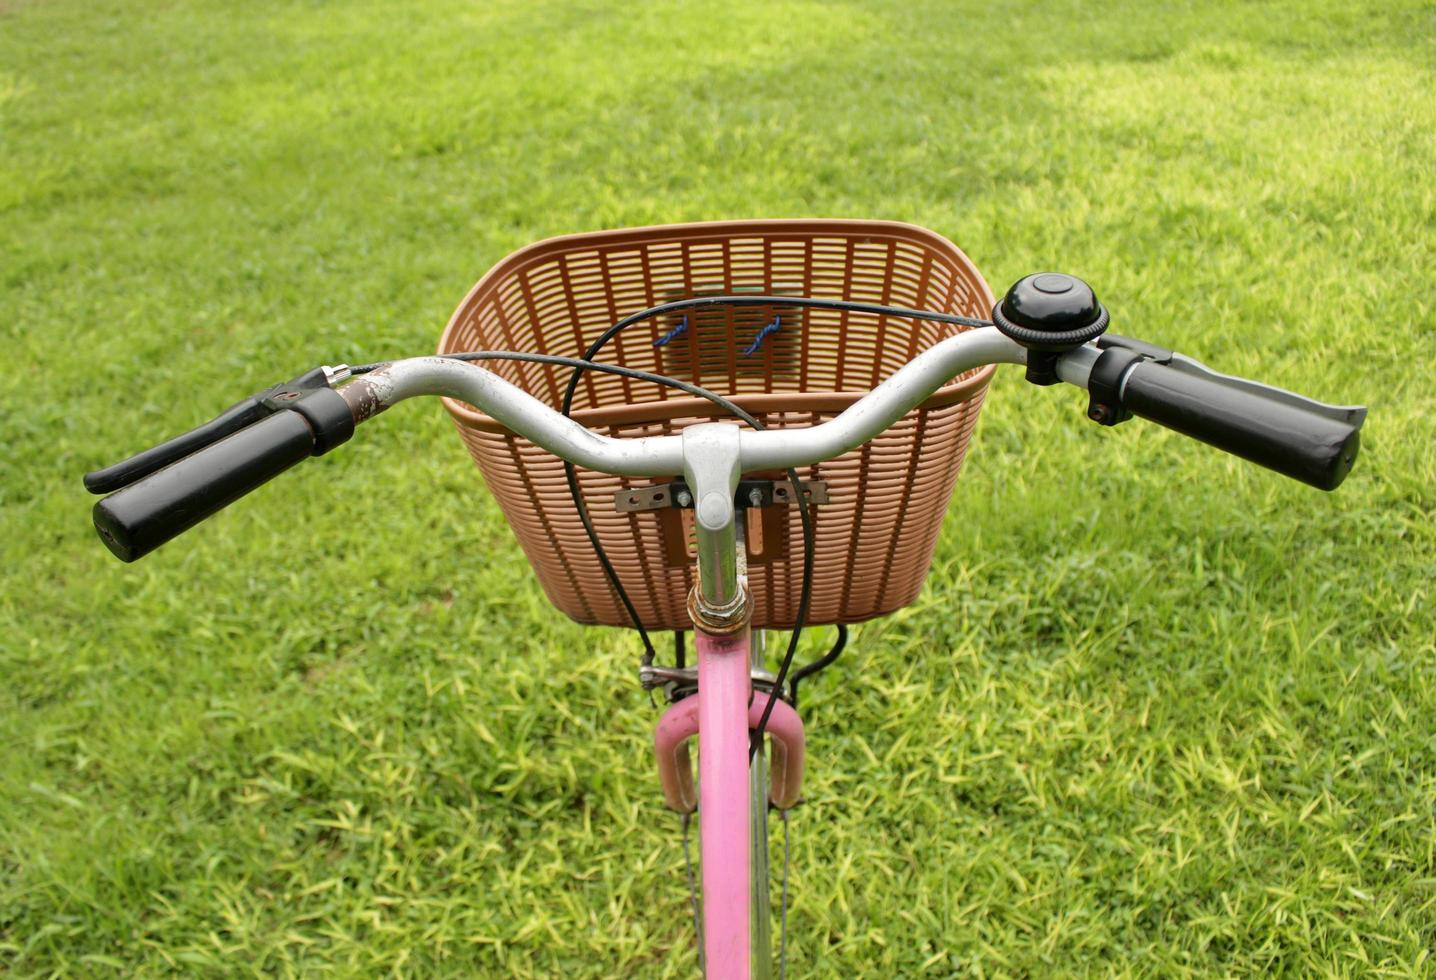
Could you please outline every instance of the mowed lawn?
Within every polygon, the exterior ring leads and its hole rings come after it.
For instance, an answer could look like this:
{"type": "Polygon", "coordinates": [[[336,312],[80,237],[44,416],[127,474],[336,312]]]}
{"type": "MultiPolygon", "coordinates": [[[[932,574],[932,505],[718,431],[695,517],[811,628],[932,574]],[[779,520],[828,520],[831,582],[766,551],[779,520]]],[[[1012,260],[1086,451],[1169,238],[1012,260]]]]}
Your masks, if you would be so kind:
{"type": "Polygon", "coordinates": [[[804,689],[810,754],[807,802],[793,817],[791,976],[1432,975],[1436,931],[1436,531],[1436,285],[1436,8],[1423,2],[1151,3],[388,3],[0,0],[0,329],[8,365],[0,410],[0,972],[15,976],[290,974],[688,977],[697,971],[676,817],[662,809],[648,742],[656,711],[635,684],[639,645],[629,632],[581,629],[552,612],[438,403],[408,405],[139,564],[121,566],[94,537],[80,476],[314,365],[426,352],[469,285],[509,251],[549,234],[746,215],[907,219],[962,245],[998,292],[1027,271],[1056,268],[1086,277],[1113,312],[1115,330],[1175,347],[1223,369],[1372,410],[1359,467],[1335,495],[1307,489],[1137,421],[1110,431],[1086,422],[1080,392],[1029,387],[1009,368],[995,382],[922,600],[899,615],[859,627],[843,660],[804,689]]]}

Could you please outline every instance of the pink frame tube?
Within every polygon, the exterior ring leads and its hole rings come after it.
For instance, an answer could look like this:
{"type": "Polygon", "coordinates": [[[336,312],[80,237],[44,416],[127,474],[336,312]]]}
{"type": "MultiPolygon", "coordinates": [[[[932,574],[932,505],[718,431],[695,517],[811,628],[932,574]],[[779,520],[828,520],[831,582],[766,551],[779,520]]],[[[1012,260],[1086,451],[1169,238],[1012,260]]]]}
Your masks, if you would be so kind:
{"type": "Polygon", "coordinates": [[[708,980],[747,980],[750,976],[750,915],[748,721],[751,684],[749,661],[750,631],[746,627],[729,636],[711,636],[695,629],[698,664],[699,765],[702,802],[700,821],[705,958],[708,980]]]}

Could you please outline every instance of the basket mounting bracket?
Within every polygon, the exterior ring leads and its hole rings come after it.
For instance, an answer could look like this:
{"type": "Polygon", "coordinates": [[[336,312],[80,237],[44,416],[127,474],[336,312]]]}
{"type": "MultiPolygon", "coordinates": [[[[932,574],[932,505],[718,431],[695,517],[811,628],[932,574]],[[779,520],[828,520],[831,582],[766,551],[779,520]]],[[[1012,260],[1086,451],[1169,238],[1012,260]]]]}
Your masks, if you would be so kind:
{"type": "MultiPolygon", "coordinates": [[[[692,492],[685,481],[679,480],[671,483],[629,488],[614,493],[615,509],[621,512],[633,512],[668,509],[692,509],[694,504],[692,492]]],[[[735,507],[742,509],[792,505],[797,498],[790,480],[740,480],[734,499],[735,507]]],[[[799,481],[802,492],[811,506],[830,503],[827,483],[821,480],[799,481]]]]}

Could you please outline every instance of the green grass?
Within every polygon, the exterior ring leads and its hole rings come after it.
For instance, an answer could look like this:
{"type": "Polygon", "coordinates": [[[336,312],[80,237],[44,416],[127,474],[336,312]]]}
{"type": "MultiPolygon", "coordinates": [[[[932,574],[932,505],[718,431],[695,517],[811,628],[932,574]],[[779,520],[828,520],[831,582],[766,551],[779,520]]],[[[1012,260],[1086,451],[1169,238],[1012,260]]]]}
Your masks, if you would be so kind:
{"type": "Polygon", "coordinates": [[[114,562],[94,538],[78,476],[314,363],[426,351],[470,283],[512,248],[551,234],[659,222],[747,216],[856,216],[914,220],[958,241],[999,289],[1027,270],[1058,267],[1094,282],[1120,330],[1176,346],[1223,369],[1372,409],[1362,461],[1340,493],[1324,496],[1137,422],[1108,432],[1084,422],[1080,394],[996,381],[924,596],[914,608],[856,630],[851,654],[809,686],[810,801],[794,816],[793,975],[1431,975],[1436,934],[1436,601],[1436,461],[1430,376],[1436,332],[1436,11],[1427,3],[713,3],[136,3],[0,0],[0,330],[9,354],[0,443],[0,970],[16,976],[265,973],[685,976],[695,971],[676,818],[662,809],[646,741],[655,713],[635,685],[632,635],[576,627],[553,615],[437,404],[409,406],[132,568],[114,562]]]}

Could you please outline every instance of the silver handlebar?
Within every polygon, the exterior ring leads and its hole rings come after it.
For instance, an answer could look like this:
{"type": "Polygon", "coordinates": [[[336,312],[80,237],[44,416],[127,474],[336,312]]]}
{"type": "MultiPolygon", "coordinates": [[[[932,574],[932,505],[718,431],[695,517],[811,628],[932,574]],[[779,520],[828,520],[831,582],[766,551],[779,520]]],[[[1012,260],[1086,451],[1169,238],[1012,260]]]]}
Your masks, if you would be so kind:
{"type": "MultiPolygon", "coordinates": [[[[361,421],[407,398],[423,395],[448,396],[469,403],[513,431],[562,459],[592,470],[623,476],[670,476],[684,472],[683,438],[677,435],[636,438],[615,438],[595,433],[512,384],[471,363],[434,356],[398,360],[339,389],[361,421]]],[[[955,376],[973,368],[999,363],[1026,364],[1026,349],[991,327],[968,330],[929,348],[835,418],[808,428],[740,432],[740,467],[743,472],[811,465],[832,459],[876,437],[955,376]]],[[[1061,356],[1057,371],[1062,380],[1084,387],[1099,351],[1089,344],[1061,356]]]]}

